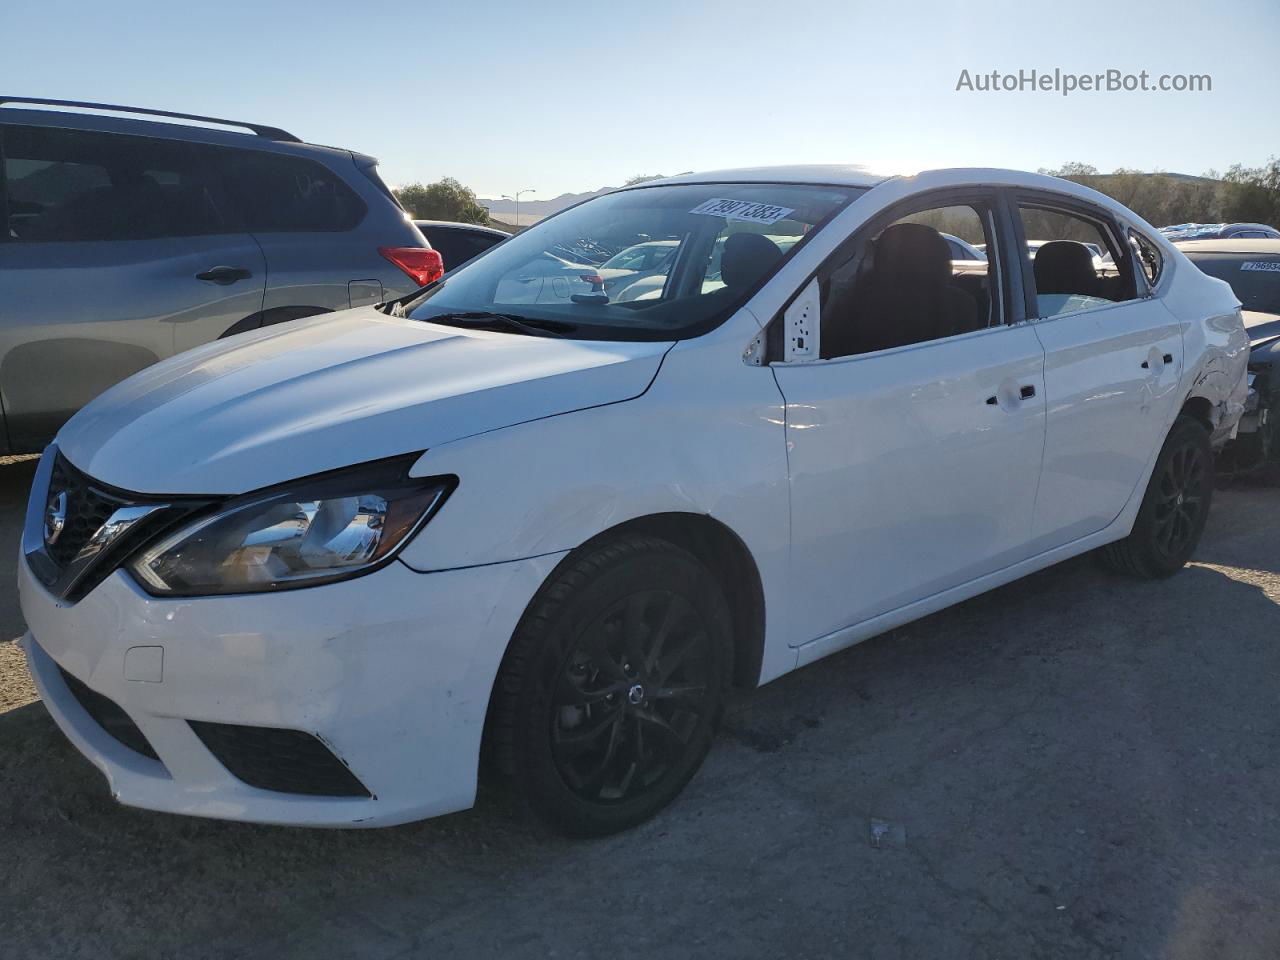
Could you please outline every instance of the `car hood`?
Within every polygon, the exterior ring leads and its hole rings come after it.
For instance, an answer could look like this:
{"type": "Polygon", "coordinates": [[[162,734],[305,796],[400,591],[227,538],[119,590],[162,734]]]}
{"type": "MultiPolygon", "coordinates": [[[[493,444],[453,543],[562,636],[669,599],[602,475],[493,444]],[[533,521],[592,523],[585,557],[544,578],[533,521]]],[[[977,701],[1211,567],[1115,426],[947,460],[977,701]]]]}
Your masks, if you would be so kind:
{"type": "Polygon", "coordinates": [[[134,492],[162,494],[235,494],[339,467],[420,450],[498,428],[636,397],[650,385],[671,343],[591,342],[452,328],[360,309],[301,320],[206,345],[150,367],[107,391],[74,416],[58,434],[57,446],[75,466],[103,483],[134,492]]]}

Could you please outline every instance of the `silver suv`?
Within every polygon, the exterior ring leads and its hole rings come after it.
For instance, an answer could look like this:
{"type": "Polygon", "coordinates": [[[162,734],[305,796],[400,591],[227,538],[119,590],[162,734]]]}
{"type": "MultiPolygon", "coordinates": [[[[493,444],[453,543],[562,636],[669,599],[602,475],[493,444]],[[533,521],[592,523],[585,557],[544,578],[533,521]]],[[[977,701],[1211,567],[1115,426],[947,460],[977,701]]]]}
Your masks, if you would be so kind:
{"type": "Polygon", "coordinates": [[[76,410],[110,386],[162,358],[218,338],[265,325],[402,296],[440,276],[441,264],[377,175],[375,159],[346,150],[307,144],[274,127],[160,111],[76,102],[0,97],[0,390],[5,430],[0,432],[0,453],[38,451],[76,410]]]}

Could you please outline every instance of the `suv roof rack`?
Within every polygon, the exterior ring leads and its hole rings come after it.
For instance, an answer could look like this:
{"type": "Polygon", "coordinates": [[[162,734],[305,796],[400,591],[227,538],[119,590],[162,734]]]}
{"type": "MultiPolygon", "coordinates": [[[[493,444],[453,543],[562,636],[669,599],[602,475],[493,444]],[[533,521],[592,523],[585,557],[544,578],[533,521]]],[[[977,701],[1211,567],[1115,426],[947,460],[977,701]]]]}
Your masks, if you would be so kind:
{"type": "Polygon", "coordinates": [[[302,143],[298,137],[280,128],[259,124],[177,112],[102,103],[8,96],[0,96],[0,104],[17,103],[45,106],[68,107],[119,112],[196,121],[243,128],[251,131],[257,135],[271,140],[302,143]]]}

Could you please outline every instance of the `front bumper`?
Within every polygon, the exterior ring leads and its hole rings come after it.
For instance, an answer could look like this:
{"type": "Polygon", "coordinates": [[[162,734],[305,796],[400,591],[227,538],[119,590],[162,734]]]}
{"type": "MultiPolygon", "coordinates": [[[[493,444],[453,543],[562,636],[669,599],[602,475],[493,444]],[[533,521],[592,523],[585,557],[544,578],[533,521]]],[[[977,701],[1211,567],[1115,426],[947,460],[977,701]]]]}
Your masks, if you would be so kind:
{"type": "Polygon", "coordinates": [[[474,802],[480,744],[491,688],[509,639],[530,598],[562,555],[558,555],[423,575],[397,562],[362,578],[312,588],[257,595],[164,599],[147,596],[123,571],[116,571],[75,605],[56,600],[35,578],[22,555],[17,566],[21,604],[30,631],[22,640],[37,687],[56,723],[105,775],[113,795],[124,804],[158,811],[266,823],[337,827],[391,825],[465,809],[474,802]],[[359,778],[371,797],[314,796],[258,789],[233,776],[195,733],[189,721],[255,726],[311,733],[359,778]],[[155,751],[156,760],[128,748],[96,721],[64,680],[64,671],[123,710],[155,751]]]}

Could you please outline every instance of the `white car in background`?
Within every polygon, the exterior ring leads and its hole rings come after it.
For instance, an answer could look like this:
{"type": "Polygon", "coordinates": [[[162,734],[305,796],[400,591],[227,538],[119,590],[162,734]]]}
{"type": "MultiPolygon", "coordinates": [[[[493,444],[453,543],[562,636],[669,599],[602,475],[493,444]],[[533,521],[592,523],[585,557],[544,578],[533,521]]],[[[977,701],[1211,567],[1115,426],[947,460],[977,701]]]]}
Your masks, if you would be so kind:
{"type": "Polygon", "coordinates": [[[612,296],[620,294],[633,283],[649,277],[662,277],[666,275],[674,255],[679,248],[679,241],[672,239],[643,242],[626,248],[604,262],[594,273],[602,279],[604,290],[612,296]]]}
{"type": "Polygon", "coordinates": [[[986,262],[986,255],[984,250],[952,234],[942,233],[941,235],[948,245],[952,261],[963,261],[986,262]]]}
{"type": "Polygon", "coordinates": [[[603,834],[637,824],[671,802],[703,763],[730,687],[753,688],[850,645],[1090,549],[1138,577],[1170,576],[1192,556],[1210,509],[1214,448],[1233,434],[1243,406],[1248,339],[1231,289],[1202,273],[1134,213],[1088,188],[1046,176],[995,170],[941,170],[899,179],[836,166],[756,169],[677,177],[607,194],[544,220],[408,299],[296,321],[213,343],[147,369],[97,398],[61,430],[35,472],[18,573],[29,666],[51,715],[124,803],[153,810],[267,823],[366,827],[400,823],[470,807],[483,753],[527,808],[569,834],[603,834]],[[645,300],[509,301],[532,262],[558,267],[548,253],[624,232],[679,239],[660,292],[645,300]],[[1099,278],[1069,244],[1031,264],[1002,211],[1035,207],[1093,224],[1122,258],[1114,278],[1099,278]],[[959,209],[986,231],[987,271],[956,275],[944,237],[912,218],[959,209]]]}

